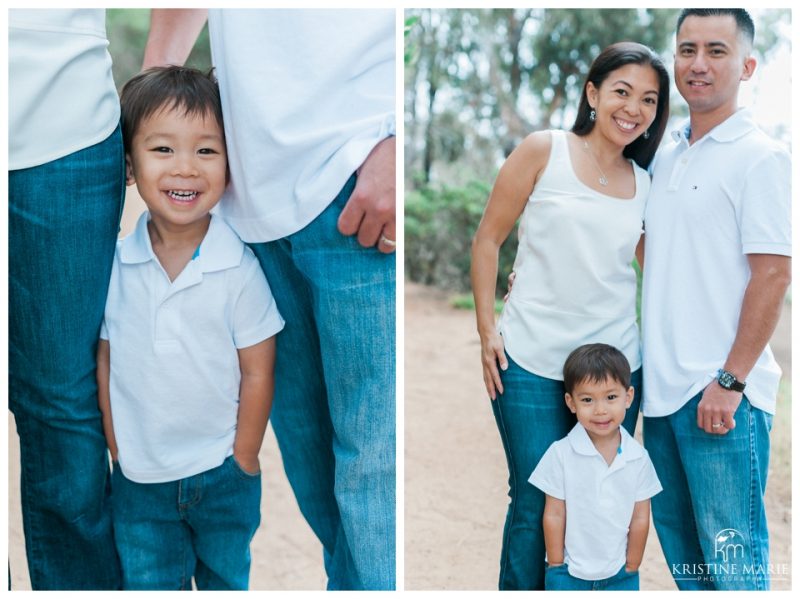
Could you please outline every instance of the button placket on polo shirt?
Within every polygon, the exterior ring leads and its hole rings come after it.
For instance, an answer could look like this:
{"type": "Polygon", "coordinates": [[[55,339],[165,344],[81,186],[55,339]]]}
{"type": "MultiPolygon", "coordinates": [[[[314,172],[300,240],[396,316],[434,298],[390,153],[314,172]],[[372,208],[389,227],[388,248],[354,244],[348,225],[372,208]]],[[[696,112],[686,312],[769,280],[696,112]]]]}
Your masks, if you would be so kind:
{"type": "Polygon", "coordinates": [[[688,168],[693,148],[704,140],[699,141],[692,146],[688,145],[688,141],[685,137],[681,137],[680,143],[683,148],[679,156],[674,163],[667,188],[671,192],[678,191],[680,184],[684,177],[688,168]]]}
{"type": "Polygon", "coordinates": [[[170,282],[166,274],[159,264],[154,275],[159,279],[158,284],[152,287],[157,290],[154,306],[154,336],[155,348],[158,353],[172,352],[180,350],[180,339],[184,312],[183,307],[185,294],[181,292],[202,282],[202,272],[192,260],[174,281],[170,282]]]}

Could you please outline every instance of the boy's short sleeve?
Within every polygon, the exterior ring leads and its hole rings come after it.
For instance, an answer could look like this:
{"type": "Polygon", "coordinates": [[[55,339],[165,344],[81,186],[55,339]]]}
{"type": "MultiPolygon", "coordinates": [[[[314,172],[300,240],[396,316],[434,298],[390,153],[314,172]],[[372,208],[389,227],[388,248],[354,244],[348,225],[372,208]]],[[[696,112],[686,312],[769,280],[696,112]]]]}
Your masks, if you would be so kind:
{"type": "Polygon", "coordinates": [[[642,466],[639,472],[635,497],[635,501],[643,501],[652,497],[662,491],[662,487],[656,473],[653,465],[646,450],[644,450],[644,457],[642,466]]]}
{"type": "Polygon", "coordinates": [[[247,248],[244,258],[247,264],[243,265],[245,273],[242,287],[235,304],[233,316],[233,337],[236,348],[240,349],[252,346],[277,334],[284,327],[284,321],[279,312],[265,276],[255,256],[247,248]]]}
{"type": "Polygon", "coordinates": [[[527,481],[538,488],[543,492],[557,499],[564,500],[565,496],[564,464],[561,452],[560,442],[554,442],[545,453],[527,481]]]}
{"type": "Polygon", "coordinates": [[[100,339],[108,341],[109,338],[108,331],[106,324],[105,317],[102,322],[99,335],[100,339]]]}

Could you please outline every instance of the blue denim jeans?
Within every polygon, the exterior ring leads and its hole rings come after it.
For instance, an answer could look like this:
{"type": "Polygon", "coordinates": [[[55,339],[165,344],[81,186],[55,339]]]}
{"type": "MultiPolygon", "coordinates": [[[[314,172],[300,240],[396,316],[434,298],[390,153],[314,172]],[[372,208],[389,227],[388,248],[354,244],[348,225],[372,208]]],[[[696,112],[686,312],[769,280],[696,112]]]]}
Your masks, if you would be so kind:
{"type": "MultiPolygon", "coordinates": [[[[504,393],[491,403],[506,455],[509,472],[509,492],[510,500],[505,523],[500,564],[499,590],[543,590],[545,582],[545,549],[542,523],[545,495],[536,487],[528,483],[528,479],[541,458],[552,443],[566,436],[577,421],[566,405],[564,398],[565,391],[563,382],[538,376],[524,369],[507,356],[509,369],[500,372],[504,393]]],[[[634,434],[641,398],[641,368],[632,374],[632,384],[635,389],[634,401],[628,410],[623,425],[629,433],[634,434]]]]}
{"type": "Polygon", "coordinates": [[[14,414],[20,441],[22,514],[32,589],[117,589],[120,585],[119,567],[113,541],[108,493],[108,459],[96,394],[95,361],[96,345],[103,315],[125,189],[123,148],[119,127],[109,138],[100,143],[44,165],[9,172],[8,224],[9,280],[9,407],[14,414]]]}
{"type": "Polygon", "coordinates": [[[550,591],[639,591],[639,571],[627,573],[624,566],[613,576],[600,580],[584,580],[571,575],[566,564],[547,568],[545,574],[545,590],[550,591]]]}
{"type": "Polygon", "coordinates": [[[278,241],[251,245],[264,270],[286,325],[277,336],[276,389],[271,419],[288,478],[304,516],[323,545],[329,589],[358,589],[389,590],[395,587],[395,258],[360,246],[354,237],[343,237],[337,230],[337,220],[356,183],[353,176],[328,208],[303,230],[278,241]]]}
{"type": "Polygon", "coordinates": [[[764,499],[769,461],[772,416],[754,407],[744,397],[735,414],[736,427],[724,435],[709,434],[697,427],[696,414],[702,391],[676,412],[666,417],[644,418],[644,441],[664,490],[652,499],[653,520],[667,562],[679,590],[768,590],[770,582],[768,573],[769,545],[764,499]]]}
{"type": "Polygon", "coordinates": [[[128,480],[116,464],[112,477],[112,500],[115,538],[122,566],[124,590],[191,590],[193,577],[198,590],[247,590],[250,566],[250,543],[260,523],[261,475],[248,473],[230,456],[218,467],[174,482],[142,484],[128,480]]]}

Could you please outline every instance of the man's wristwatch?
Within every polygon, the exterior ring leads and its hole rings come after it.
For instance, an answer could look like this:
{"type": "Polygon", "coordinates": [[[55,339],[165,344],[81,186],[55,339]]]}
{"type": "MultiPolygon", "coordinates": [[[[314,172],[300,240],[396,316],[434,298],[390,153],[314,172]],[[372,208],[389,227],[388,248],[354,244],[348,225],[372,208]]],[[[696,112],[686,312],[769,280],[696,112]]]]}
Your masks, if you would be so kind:
{"type": "Polygon", "coordinates": [[[738,381],[733,374],[723,369],[718,369],[716,379],[719,385],[725,389],[739,392],[743,392],[746,386],[746,382],[738,381]]]}

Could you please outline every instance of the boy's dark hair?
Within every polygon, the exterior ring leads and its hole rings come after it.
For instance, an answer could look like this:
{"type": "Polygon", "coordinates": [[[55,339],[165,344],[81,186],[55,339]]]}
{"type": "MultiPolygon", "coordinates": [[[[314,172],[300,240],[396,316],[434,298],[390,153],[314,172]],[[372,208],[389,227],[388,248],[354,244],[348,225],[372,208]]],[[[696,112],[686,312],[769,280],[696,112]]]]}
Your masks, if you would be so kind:
{"type": "Polygon", "coordinates": [[[143,121],[162,109],[170,109],[183,110],[185,115],[213,115],[220,127],[224,132],[222,109],[218,84],[212,69],[205,73],[196,69],[178,66],[152,67],[136,75],[123,86],[120,96],[122,129],[125,152],[130,153],[132,139],[143,121]]]}
{"type": "Polygon", "coordinates": [[[731,16],[735,19],[738,31],[742,34],[751,47],[754,41],[755,29],[753,20],[748,11],[744,9],[722,8],[711,8],[707,9],[683,9],[679,14],[676,28],[676,32],[680,30],[682,24],[685,19],[690,16],[704,17],[721,16],[731,16]]]}
{"type": "Polygon", "coordinates": [[[583,381],[600,382],[610,378],[618,382],[626,389],[630,388],[631,374],[629,362],[622,352],[610,345],[599,343],[582,345],[571,352],[564,365],[563,371],[565,391],[571,395],[575,387],[583,381]]]}
{"type": "Polygon", "coordinates": [[[576,119],[571,131],[580,137],[590,133],[596,124],[590,117],[591,110],[586,89],[587,82],[591,82],[598,90],[611,72],[629,64],[634,64],[651,67],[657,75],[659,87],[656,114],[653,122],[650,126],[648,139],[641,135],[624,147],[623,156],[633,160],[642,168],[647,169],[659,146],[669,119],[669,100],[670,82],[668,73],[661,59],[651,48],[635,42],[618,42],[607,47],[595,58],[584,82],[576,119]]]}

